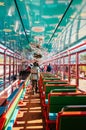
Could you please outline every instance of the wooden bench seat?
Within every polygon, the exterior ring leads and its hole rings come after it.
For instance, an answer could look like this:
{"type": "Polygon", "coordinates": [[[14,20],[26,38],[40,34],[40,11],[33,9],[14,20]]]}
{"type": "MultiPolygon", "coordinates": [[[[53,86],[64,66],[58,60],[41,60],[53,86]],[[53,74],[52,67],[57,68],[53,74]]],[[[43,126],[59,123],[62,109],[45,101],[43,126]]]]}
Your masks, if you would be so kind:
{"type": "Polygon", "coordinates": [[[86,105],[68,105],[64,107],[63,107],[62,111],[86,111],[86,105]]]}
{"type": "Polygon", "coordinates": [[[85,130],[86,128],[86,111],[65,111],[67,112],[63,111],[61,112],[59,112],[56,120],[56,130],[85,130]]]}
{"type": "Polygon", "coordinates": [[[86,93],[83,93],[79,91],[75,91],[77,92],[68,92],[62,93],[64,92],[58,93],[50,93],[48,96],[48,100],[47,111],[45,111],[46,125],[47,123],[46,128],[47,129],[49,129],[49,124],[56,123],[56,119],[58,116],[58,112],[60,112],[62,108],[68,105],[86,105],[86,93]]]}
{"type": "Polygon", "coordinates": [[[53,80],[55,81],[49,80],[44,80],[42,86],[40,88],[40,93],[42,93],[46,84],[55,84],[53,85],[58,84],[68,84],[68,82],[61,80],[53,80]]]}
{"type": "Polygon", "coordinates": [[[76,85],[60,84],[46,84],[44,88],[44,90],[42,100],[42,105],[45,106],[46,104],[47,102],[48,104],[48,95],[51,91],[51,93],[58,92],[76,92],[76,88],[77,90],[76,85]]]}

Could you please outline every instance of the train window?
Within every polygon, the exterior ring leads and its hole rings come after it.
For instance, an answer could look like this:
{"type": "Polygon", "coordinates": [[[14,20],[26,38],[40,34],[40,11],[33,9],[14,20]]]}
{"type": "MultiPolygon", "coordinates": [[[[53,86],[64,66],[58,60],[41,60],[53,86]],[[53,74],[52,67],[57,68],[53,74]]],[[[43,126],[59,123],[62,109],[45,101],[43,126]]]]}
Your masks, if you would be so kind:
{"type": "Polygon", "coordinates": [[[76,55],[71,55],[70,64],[76,64],[76,55]]]}
{"type": "Polygon", "coordinates": [[[63,76],[65,80],[68,80],[68,73],[69,69],[68,65],[64,65],[63,68],[63,72],[64,72],[63,76]]]}
{"type": "Polygon", "coordinates": [[[63,64],[63,58],[61,58],[61,64],[63,64]]]}
{"type": "Polygon", "coordinates": [[[71,40],[71,44],[75,42],[76,40],[77,34],[75,34],[77,33],[73,34],[71,40]]]}
{"type": "Polygon", "coordinates": [[[68,64],[68,56],[66,57],[64,57],[64,64],[68,64]]]}
{"type": "Polygon", "coordinates": [[[86,52],[83,52],[79,54],[79,64],[86,64],[86,52]]]}
{"type": "Polygon", "coordinates": [[[4,81],[4,55],[0,53],[0,90],[1,92],[4,88],[3,89],[4,81]]]}
{"type": "Polygon", "coordinates": [[[71,84],[76,84],[76,65],[70,65],[70,80],[71,84]]]}
{"type": "Polygon", "coordinates": [[[8,87],[10,83],[9,81],[10,79],[9,78],[9,74],[6,74],[5,81],[5,87],[8,87]]]}
{"type": "Polygon", "coordinates": [[[13,65],[11,65],[11,72],[13,72],[13,65]]]}
{"type": "Polygon", "coordinates": [[[0,64],[3,64],[4,62],[4,55],[0,53],[0,64]]]}
{"type": "Polygon", "coordinates": [[[70,31],[70,27],[69,27],[66,32],[66,33],[65,37],[66,35],[65,40],[65,45],[68,46],[69,42],[70,31]]]}
{"type": "Polygon", "coordinates": [[[9,73],[9,65],[6,65],[6,73],[9,73]]]}
{"type": "Polygon", "coordinates": [[[13,64],[13,57],[11,57],[11,64],[13,64]]]}
{"type": "Polygon", "coordinates": [[[0,65],[0,75],[2,76],[4,73],[4,66],[2,65],[0,65]]]}
{"type": "Polygon", "coordinates": [[[71,84],[76,84],[76,54],[72,55],[71,54],[70,61],[70,80],[71,84]]]}
{"type": "Polygon", "coordinates": [[[86,28],[85,30],[86,26],[86,25],[82,27],[79,31],[79,39],[85,36],[86,36],[85,32],[86,34],[86,28]]]}
{"type": "Polygon", "coordinates": [[[14,68],[14,76],[16,73],[16,69],[17,71],[16,65],[15,63],[14,68]]]}
{"type": "Polygon", "coordinates": [[[9,64],[10,57],[8,56],[6,56],[6,64],[9,64]]]}
{"type": "Polygon", "coordinates": [[[81,88],[82,86],[82,89],[86,91],[86,51],[79,54],[79,87],[81,88]]]}

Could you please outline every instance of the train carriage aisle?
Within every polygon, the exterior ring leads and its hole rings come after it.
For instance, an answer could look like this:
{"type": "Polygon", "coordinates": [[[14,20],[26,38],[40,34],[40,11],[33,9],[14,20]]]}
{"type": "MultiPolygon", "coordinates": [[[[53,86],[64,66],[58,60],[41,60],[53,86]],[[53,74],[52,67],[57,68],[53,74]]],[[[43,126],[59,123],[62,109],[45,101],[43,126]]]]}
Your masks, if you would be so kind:
{"type": "Polygon", "coordinates": [[[0,0],[0,130],[86,130],[86,0],[0,0]]]}
{"type": "Polygon", "coordinates": [[[40,100],[39,93],[37,93],[33,95],[33,93],[31,89],[27,89],[26,92],[26,93],[22,102],[19,103],[19,105],[20,109],[18,114],[17,117],[16,121],[13,127],[13,130],[45,130],[44,125],[44,123],[42,115],[41,104],[40,100]]]}

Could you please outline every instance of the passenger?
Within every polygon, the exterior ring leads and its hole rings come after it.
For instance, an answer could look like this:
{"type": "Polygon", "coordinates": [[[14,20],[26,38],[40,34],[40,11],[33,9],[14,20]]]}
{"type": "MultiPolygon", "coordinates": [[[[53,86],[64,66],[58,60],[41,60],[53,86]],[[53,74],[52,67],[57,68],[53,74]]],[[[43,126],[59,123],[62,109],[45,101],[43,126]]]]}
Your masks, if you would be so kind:
{"type": "Polygon", "coordinates": [[[51,72],[52,68],[50,64],[50,62],[48,66],[47,67],[47,71],[46,69],[47,72],[51,72]]]}
{"type": "Polygon", "coordinates": [[[27,71],[30,75],[31,71],[31,67],[29,65],[26,69],[26,73],[27,71]]]}
{"type": "Polygon", "coordinates": [[[13,75],[13,80],[14,82],[17,78],[17,75],[13,75]]]}
{"type": "Polygon", "coordinates": [[[41,72],[44,72],[44,66],[41,66],[40,69],[41,72]]]}
{"type": "Polygon", "coordinates": [[[47,70],[47,66],[45,64],[44,68],[44,72],[48,71],[47,70]]]}
{"type": "Polygon", "coordinates": [[[32,87],[33,91],[37,93],[38,87],[38,80],[39,70],[39,66],[37,62],[35,62],[34,61],[33,66],[31,70],[31,75],[32,87]]]}

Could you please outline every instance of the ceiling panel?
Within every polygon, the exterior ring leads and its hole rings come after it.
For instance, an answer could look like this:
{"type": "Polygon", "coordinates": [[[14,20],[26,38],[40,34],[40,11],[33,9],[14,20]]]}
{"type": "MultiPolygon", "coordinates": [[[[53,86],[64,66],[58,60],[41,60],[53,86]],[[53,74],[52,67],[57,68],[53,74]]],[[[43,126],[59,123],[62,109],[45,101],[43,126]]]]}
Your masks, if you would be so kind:
{"type": "Polygon", "coordinates": [[[58,43],[52,42],[57,40],[56,39],[56,38],[59,39],[59,36],[68,25],[71,24],[74,19],[76,19],[76,15],[79,18],[83,18],[86,12],[86,11],[84,11],[82,12],[81,10],[86,3],[85,0],[40,0],[8,0],[10,1],[4,0],[0,0],[0,42],[11,49],[15,51],[17,51],[21,53],[24,52],[28,53],[28,59],[30,57],[34,58],[34,53],[37,53],[36,49],[32,49],[31,44],[35,45],[37,47],[36,45],[40,45],[38,50],[42,50],[42,58],[44,58],[46,53],[50,55],[51,52],[56,53],[55,48],[56,45],[56,48],[58,43]],[[14,47],[15,44],[15,49],[14,47]]]}

